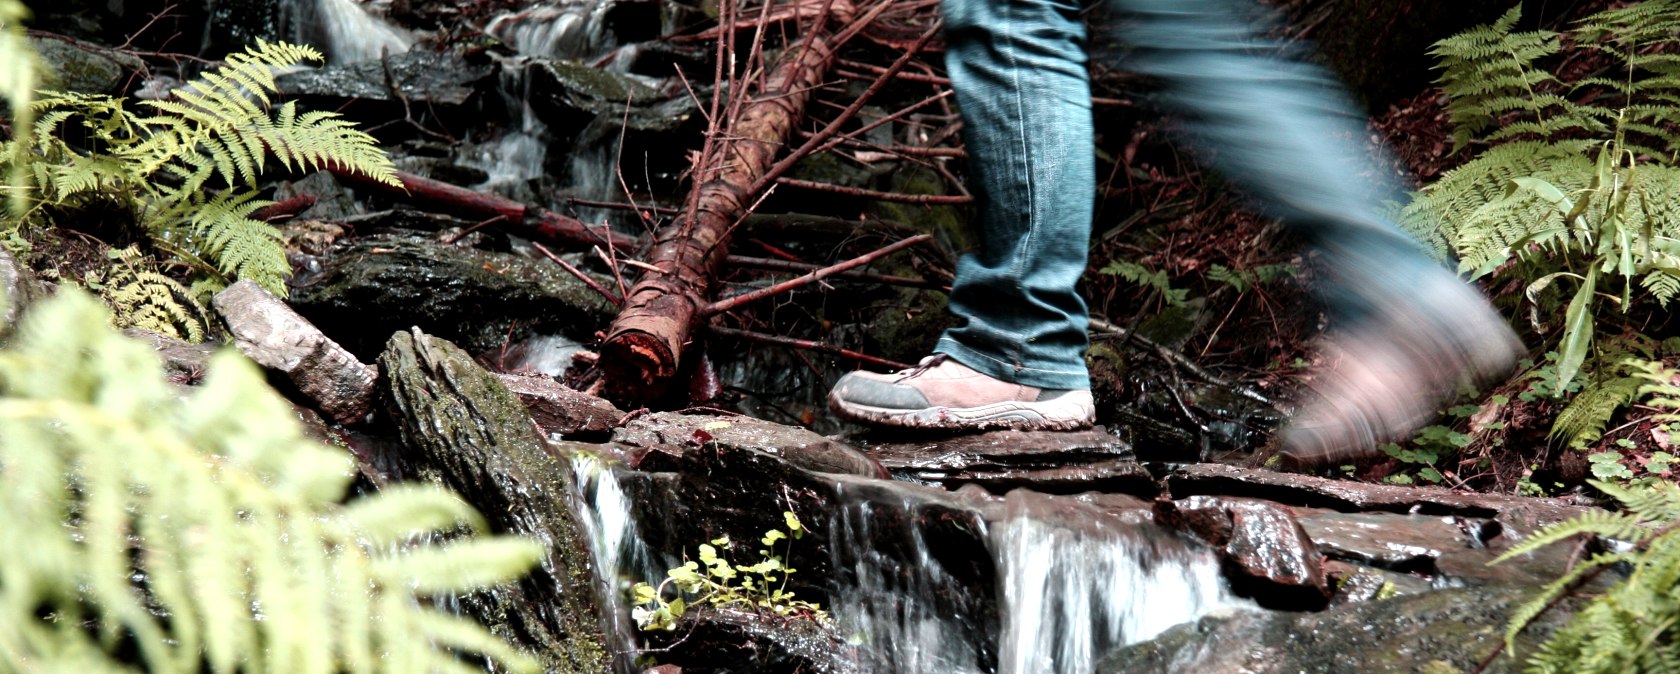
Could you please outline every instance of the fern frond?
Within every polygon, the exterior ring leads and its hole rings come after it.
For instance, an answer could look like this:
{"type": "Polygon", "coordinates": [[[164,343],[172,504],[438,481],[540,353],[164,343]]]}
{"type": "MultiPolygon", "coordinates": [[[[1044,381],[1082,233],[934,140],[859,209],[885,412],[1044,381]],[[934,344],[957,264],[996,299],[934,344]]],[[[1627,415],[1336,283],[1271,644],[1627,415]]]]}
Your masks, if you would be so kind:
{"type": "Polygon", "coordinates": [[[1627,539],[1639,533],[1644,523],[1638,517],[1630,514],[1601,511],[1589,511],[1575,518],[1553,525],[1517,544],[1491,562],[1498,563],[1580,534],[1586,534],[1615,539],[1627,539]]]}
{"type": "Polygon", "coordinates": [[[395,672],[456,671],[464,657],[498,670],[535,671],[536,662],[471,622],[443,614],[423,598],[481,588],[527,570],[544,552],[534,543],[473,537],[449,547],[391,540],[406,512],[416,517],[407,532],[423,534],[482,527],[482,520],[444,493],[406,486],[387,504],[378,494],[343,507],[352,461],[342,452],[310,441],[252,364],[230,352],[213,358],[204,385],[185,399],[168,387],[149,348],[116,335],[96,302],[68,288],[29,312],[17,343],[0,354],[0,511],[6,512],[9,553],[0,559],[0,671],[128,671],[395,672]],[[449,572],[475,565],[473,575],[449,572]]]}
{"type": "Polygon", "coordinates": [[[1493,147],[1465,165],[1447,172],[1417,194],[1398,215],[1401,227],[1432,246],[1439,257],[1459,256],[1463,261],[1462,268],[1471,269],[1483,266],[1490,258],[1507,254],[1511,243],[1544,229],[1562,227],[1564,218],[1549,204],[1527,193],[1513,191],[1511,184],[1515,178],[1538,177],[1569,191],[1587,188],[1596,167],[1583,153],[1587,146],[1584,142],[1553,143],[1517,141],[1493,147]]]}
{"type": "Polygon", "coordinates": [[[292,102],[283,104],[271,122],[260,124],[254,131],[290,169],[297,170],[334,168],[360,173],[382,183],[399,186],[393,165],[372,136],[356,128],[352,122],[332,112],[311,111],[298,114],[292,102]]]}
{"type": "Polygon", "coordinates": [[[1514,7],[1494,23],[1470,29],[1436,42],[1430,53],[1438,59],[1438,69],[1443,72],[1436,82],[1449,98],[1448,113],[1454,128],[1455,149],[1462,146],[1496,123],[1504,113],[1519,111],[1542,117],[1554,100],[1537,96],[1558,82],[1554,76],[1533,66],[1535,61],[1555,53],[1560,49],[1560,34],[1548,31],[1511,32],[1520,17],[1520,7],[1514,7]]]}
{"type": "Polygon", "coordinates": [[[1600,438],[1608,421],[1616,411],[1635,400],[1644,382],[1641,378],[1628,376],[1592,382],[1582,389],[1556,417],[1549,433],[1549,438],[1554,441],[1561,441],[1566,447],[1582,447],[1600,438]]]}
{"type": "Polygon", "coordinates": [[[220,272],[229,279],[249,279],[280,295],[284,295],[285,279],[291,272],[290,264],[286,257],[281,236],[270,224],[249,218],[254,211],[272,202],[256,199],[256,193],[227,192],[215,197],[195,208],[188,216],[191,241],[201,253],[200,257],[216,261],[220,272]]]}
{"type": "MultiPolygon", "coordinates": [[[[28,14],[26,8],[15,0],[0,0],[0,99],[10,111],[13,129],[32,129],[34,109],[32,102],[40,68],[34,50],[24,35],[21,24],[28,14]]],[[[28,202],[28,182],[30,162],[29,145],[26,139],[14,138],[0,145],[1,190],[10,194],[6,200],[10,213],[21,214],[26,210],[28,202]]]]}
{"type": "Polygon", "coordinates": [[[188,289],[166,276],[124,264],[115,269],[101,294],[102,298],[113,313],[113,325],[119,328],[133,327],[169,336],[192,343],[200,342],[205,338],[209,324],[208,312],[194,298],[188,289]]]}

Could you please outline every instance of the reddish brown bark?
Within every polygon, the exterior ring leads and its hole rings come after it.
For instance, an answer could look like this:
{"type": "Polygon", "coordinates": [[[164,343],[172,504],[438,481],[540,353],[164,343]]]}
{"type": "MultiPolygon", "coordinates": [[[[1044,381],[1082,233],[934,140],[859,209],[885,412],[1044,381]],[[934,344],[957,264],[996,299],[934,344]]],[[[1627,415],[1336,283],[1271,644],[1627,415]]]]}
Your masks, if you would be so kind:
{"type": "Polygon", "coordinates": [[[643,403],[661,395],[677,371],[684,351],[713,291],[712,283],[726,257],[729,232],[758,196],[757,189],[802,116],[810,96],[823,81],[834,62],[833,37],[819,24],[801,41],[789,47],[720,136],[720,151],[709,153],[712,165],[696,167],[696,176],[712,176],[697,187],[696,206],[660,232],[647,261],[660,271],[645,272],[627,295],[625,308],[609,328],[602,350],[603,390],[609,398],[626,403],[643,403]]]}
{"type": "Polygon", "coordinates": [[[612,231],[604,226],[590,226],[576,219],[491,194],[482,193],[439,181],[401,172],[396,173],[402,188],[381,183],[362,175],[346,171],[334,171],[334,175],[346,182],[468,217],[487,219],[501,217],[498,225],[526,237],[569,247],[601,246],[624,250],[635,249],[639,240],[612,231]]]}

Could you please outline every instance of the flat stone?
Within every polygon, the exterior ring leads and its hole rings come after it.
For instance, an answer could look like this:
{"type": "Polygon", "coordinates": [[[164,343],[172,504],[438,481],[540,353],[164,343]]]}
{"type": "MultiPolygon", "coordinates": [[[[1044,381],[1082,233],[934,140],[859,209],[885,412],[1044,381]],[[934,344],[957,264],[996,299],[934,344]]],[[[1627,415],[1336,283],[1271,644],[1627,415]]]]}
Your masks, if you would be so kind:
{"type": "MultiPolygon", "coordinates": [[[[1243,611],[1210,616],[1168,630],[1156,639],[1127,647],[1106,656],[1094,670],[1100,674],[1202,674],[1210,672],[1243,672],[1247,674],[1340,674],[1348,672],[1414,674],[1428,667],[1449,667],[1451,671],[1470,671],[1484,655],[1503,648],[1504,629],[1513,611],[1532,596],[1535,590],[1502,586],[1435,590],[1383,600],[1352,603],[1316,613],[1261,612],[1243,611]]],[[[1572,602],[1565,602],[1563,609],[1546,613],[1517,637],[1517,652],[1522,659],[1567,619],[1572,602]]],[[[1522,662],[1502,653],[1484,672],[1513,673],[1522,671],[1522,662]]]]}
{"type": "Polygon", "coordinates": [[[212,307],[223,318],[237,348],[258,364],[286,375],[303,395],[313,402],[316,409],[336,422],[347,424],[359,423],[367,418],[372,408],[377,370],[362,362],[289,307],[285,302],[248,279],[236,283],[212,297],[212,307]]]}
{"type": "Polygon", "coordinates": [[[1181,467],[1166,477],[1168,492],[1175,498],[1202,495],[1236,496],[1269,500],[1290,505],[1317,507],[1346,512],[1373,511],[1434,515],[1455,515],[1467,518],[1492,519],[1524,536],[1544,526],[1573,518],[1596,509],[1571,504],[1559,499],[1456,492],[1442,487],[1371,484],[1217,464],[1196,464],[1181,467]]]}
{"type": "Polygon", "coordinates": [[[625,416],[623,412],[604,399],[567,387],[549,377],[538,374],[496,374],[502,383],[524,403],[538,427],[548,434],[571,438],[578,436],[607,436],[612,433],[614,424],[625,416]]]}
{"type": "Polygon", "coordinates": [[[1002,431],[912,439],[876,440],[883,435],[878,432],[867,438],[869,452],[894,474],[904,478],[950,486],[977,483],[999,493],[1021,486],[1044,492],[1067,493],[1097,490],[1122,492],[1151,498],[1159,491],[1154,476],[1134,461],[1131,446],[1104,430],[1070,432],[1030,431],[1002,431]]]}
{"type": "Polygon", "coordinates": [[[276,81],[278,90],[284,95],[380,101],[395,101],[401,98],[413,103],[454,106],[465,105],[476,92],[476,84],[490,75],[490,66],[471,63],[453,51],[435,52],[422,49],[390,55],[383,60],[370,60],[347,65],[299,71],[278,77],[276,81]]]}
{"type": "Polygon", "coordinates": [[[1317,547],[1289,510],[1269,502],[1244,499],[1195,496],[1178,501],[1158,500],[1154,508],[1155,522],[1197,536],[1219,551],[1226,575],[1237,593],[1252,597],[1264,606],[1288,610],[1321,609],[1331,595],[1320,560],[1317,547]]]}
{"type": "Polygon", "coordinates": [[[69,92],[91,94],[117,94],[129,73],[143,71],[146,65],[140,59],[125,53],[61,36],[33,36],[27,39],[39,55],[44,68],[42,88],[69,92]]]}
{"type": "Polygon", "coordinates": [[[668,459],[692,450],[708,451],[718,447],[756,452],[772,455],[795,467],[814,472],[844,474],[886,479],[890,475],[878,462],[846,444],[827,438],[805,429],[742,416],[725,417],[690,415],[674,413],[653,413],[636,417],[614,432],[613,442],[632,447],[660,450],[649,454],[636,466],[643,470],[669,470],[668,459]]]}

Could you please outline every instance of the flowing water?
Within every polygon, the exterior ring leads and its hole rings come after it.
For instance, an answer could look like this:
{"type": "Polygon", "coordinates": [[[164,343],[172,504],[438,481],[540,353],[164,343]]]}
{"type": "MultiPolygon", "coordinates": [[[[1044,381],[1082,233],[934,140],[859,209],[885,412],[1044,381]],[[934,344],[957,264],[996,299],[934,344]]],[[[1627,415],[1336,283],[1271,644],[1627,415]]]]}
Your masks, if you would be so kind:
{"type": "MultiPolygon", "coordinates": [[[[827,521],[808,523],[826,544],[830,565],[830,609],[837,634],[855,649],[855,671],[912,674],[1089,674],[1104,654],[1215,610],[1250,605],[1228,593],[1215,557],[1206,549],[1162,529],[1141,516],[1127,517],[1074,499],[1020,491],[986,502],[887,480],[839,477],[827,521]]],[[[577,463],[600,573],[620,587],[632,581],[659,578],[672,559],[642,545],[613,469],[577,463]]],[[[628,613],[620,592],[608,602],[619,650],[634,651],[636,642],[621,618],[628,613]]]]}
{"type": "Polygon", "coordinates": [[[350,64],[407,51],[415,41],[411,35],[370,12],[357,0],[294,0],[285,4],[284,18],[290,29],[289,39],[321,48],[330,63],[336,65],[350,64]]]}

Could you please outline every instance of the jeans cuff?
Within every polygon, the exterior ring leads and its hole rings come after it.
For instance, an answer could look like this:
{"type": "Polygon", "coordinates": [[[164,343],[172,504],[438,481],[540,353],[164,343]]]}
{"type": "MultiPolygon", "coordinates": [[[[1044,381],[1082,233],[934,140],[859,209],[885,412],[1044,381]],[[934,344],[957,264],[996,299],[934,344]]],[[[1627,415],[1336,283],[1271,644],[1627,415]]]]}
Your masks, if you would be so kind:
{"type": "Polygon", "coordinates": [[[1032,367],[1014,364],[970,348],[948,337],[941,337],[933,351],[945,354],[962,364],[985,375],[1007,382],[1049,390],[1090,389],[1089,371],[1081,361],[1075,369],[1053,369],[1049,367],[1032,367]]]}

